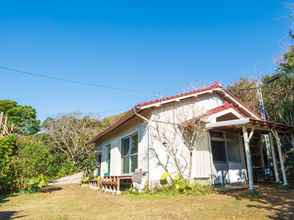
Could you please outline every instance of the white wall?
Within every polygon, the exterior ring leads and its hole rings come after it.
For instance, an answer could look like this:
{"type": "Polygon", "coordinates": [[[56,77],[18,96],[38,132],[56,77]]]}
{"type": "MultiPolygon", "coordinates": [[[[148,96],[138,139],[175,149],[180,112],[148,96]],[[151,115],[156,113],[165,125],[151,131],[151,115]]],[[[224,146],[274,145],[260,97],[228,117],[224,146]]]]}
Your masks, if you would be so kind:
{"type": "MultiPolygon", "coordinates": [[[[129,135],[138,130],[139,139],[138,154],[138,168],[147,173],[146,174],[143,179],[142,186],[149,181],[149,184],[154,185],[158,184],[161,176],[164,170],[160,164],[158,159],[153,152],[156,152],[161,162],[167,162],[167,154],[162,143],[162,138],[158,138],[157,125],[160,129],[160,131],[164,132],[178,151],[178,158],[180,158],[180,167],[184,170],[184,174],[188,176],[188,168],[187,163],[189,155],[189,151],[185,146],[182,139],[181,134],[174,132],[173,126],[170,125],[168,123],[178,123],[194,118],[206,112],[210,109],[212,109],[223,104],[225,102],[220,97],[215,94],[208,94],[200,98],[181,101],[159,107],[152,112],[149,123],[145,122],[141,122],[125,131],[120,133],[99,145],[97,146],[97,150],[102,149],[102,167],[101,174],[103,175],[107,170],[105,161],[106,157],[105,146],[110,143],[112,147],[111,152],[111,166],[110,175],[122,175],[121,168],[121,156],[120,152],[121,138],[129,135]],[[169,122],[167,123],[160,123],[154,121],[169,122]]],[[[193,153],[192,166],[192,177],[198,179],[207,179],[207,180],[218,172],[212,160],[212,156],[210,146],[209,134],[207,132],[203,138],[203,141],[198,145],[193,153]]],[[[176,175],[177,172],[174,163],[169,161],[168,166],[168,170],[176,175]]]]}
{"type": "MultiPolygon", "coordinates": [[[[163,144],[164,140],[163,136],[166,136],[170,139],[169,146],[177,148],[177,157],[180,158],[179,165],[185,175],[188,176],[189,151],[185,146],[180,133],[174,131],[174,125],[160,122],[180,123],[196,117],[206,112],[210,109],[214,108],[223,104],[223,100],[215,94],[209,94],[197,99],[192,99],[188,101],[180,101],[173,104],[164,106],[153,111],[151,118],[152,122],[148,124],[150,131],[150,147],[153,148],[151,152],[155,151],[160,160],[155,156],[155,152],[150,154],[150,184],[156,185],[159,181],[160,177],[164,171],[163,167],[159,164],[159,160],[165,164],[168,160],[165,148],[163,144]],[[158,130],[163,132],[159,134],[158,130]]],[[[203,141],[197,145],[193,153],[192,166],[192,178],[203,179],[201,178],[208,179],[211,175],[212,170],[211,163],[211,156],[208,139],[207,133],[203,138],[203,141]]],[[[168,164],[168,169],[172,174],[176,174],[175,164],[170,160],[168,164]]]]}
{"type": "Polygon", "coordinates": [[[132,127],[110,138],[96,146],[96,150],[102,152],[101,177],[102,176],[106,173],[108,168],[107,165],[106,161],[107,157],[107,151],[106,149],[107,145],[111,144],[111,158],[110,175],[116,176],[122,175],[121,158],[121,139],[132,134],[136,132],[138,132],[138,166],[140,169],[143,165],[143,161],[144,163],[143,157],[145,156],[143,150],[142,152],[143,146],[142,148],[143,142],[144,128],[145,124],[143,123],[138,123],[132,127]]]}

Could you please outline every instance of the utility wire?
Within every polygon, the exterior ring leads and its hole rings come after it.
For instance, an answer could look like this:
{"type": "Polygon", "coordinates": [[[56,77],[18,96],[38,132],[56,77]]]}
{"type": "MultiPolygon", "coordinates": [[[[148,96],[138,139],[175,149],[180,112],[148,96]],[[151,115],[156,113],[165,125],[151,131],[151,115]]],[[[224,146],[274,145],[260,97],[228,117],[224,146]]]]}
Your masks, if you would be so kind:
{"type": "Polygon", "coordinates": [[[58,77],[40,73],[36,73],[25,71],[22,70],[0,65],[0,69],[21,74],[29,76],[43,78],[58,81],[85,86],[95,87],[98,88],[102,88],[106,89],[113,90],[130,93],[135,94],[141,93],[145,91],[139,90],[131,89],[115,87],[107,85],[93,83],[89,82],[74,80],[71,79],[58,77]]]}

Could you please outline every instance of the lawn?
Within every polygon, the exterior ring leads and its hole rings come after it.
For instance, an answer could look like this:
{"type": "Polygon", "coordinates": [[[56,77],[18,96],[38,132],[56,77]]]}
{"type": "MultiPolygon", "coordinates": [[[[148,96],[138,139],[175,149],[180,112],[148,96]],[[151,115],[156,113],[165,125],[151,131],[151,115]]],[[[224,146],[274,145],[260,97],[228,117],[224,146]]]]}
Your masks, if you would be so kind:
{"type": "Polygon", "coordinates": [[[0,219],[16,219],[53,220],[58,219],[62,220],[105,219],[138,219],[142,220],[149,219],[249,219],[294,219],[293,211],[294,205],[294,190],[288,190],[271,187],[260,187],[259,190],[261,192],[259,196],[249,196],[243,192],[225,193],[227,194],[216,193],[205,196],[147,196],[121,195],[117,196],[105,193],[97,192],[87,188],[82,188],[76,184],[71,186],[57,187],[42,193],[26,194],[19,194],[8,197],[0,197],[0,219]]]}

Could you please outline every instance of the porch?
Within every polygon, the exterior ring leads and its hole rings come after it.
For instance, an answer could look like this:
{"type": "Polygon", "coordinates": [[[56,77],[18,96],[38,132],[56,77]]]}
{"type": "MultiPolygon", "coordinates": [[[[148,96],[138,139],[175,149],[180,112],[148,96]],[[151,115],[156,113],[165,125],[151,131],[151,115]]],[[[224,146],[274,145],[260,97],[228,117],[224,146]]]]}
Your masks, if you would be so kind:
{"type": "Polygon", "coordinates": [[[292,137],[292,145],[294,148],[294,137],[293,139],[294,128],[281,124],[247,118],[243,119],[237,119],[215,122],[207,123],[206,127],[210,132],[210,138],[211,150],[213,157],[213,162],[216,175],[214,179],[214,183],[223,185],[237,182],[245,184],[248,184],[249,190],[254,190],[255,186],[254,184],[258,182],[272,182],[283,183],[283,185],[288,185],[283,156],[280,135],[288,135],[292,137]],[[239,142],[240,149],[236,148],[239,142]],[[221,134],[230,134],[228,135],[221,136],[221,134]],[[227,149],[223,152],[222,148],[227,149]],[[237,138],[239,134],[240,139],[237,138]],[[240,154],[237,153],[239,149],[240,154]]]}
{"type": "Polygon", "coordinates": [[[128,187],[132,186],[133,180],[133,176],[103,176],[105,177],[100,177],[100,179],[98,180],[93,180],[89,182],[90,187],[95,189],[99,189],[105,192],[120,193],[121,191],[122,190],[127,188],[128,187]]]}

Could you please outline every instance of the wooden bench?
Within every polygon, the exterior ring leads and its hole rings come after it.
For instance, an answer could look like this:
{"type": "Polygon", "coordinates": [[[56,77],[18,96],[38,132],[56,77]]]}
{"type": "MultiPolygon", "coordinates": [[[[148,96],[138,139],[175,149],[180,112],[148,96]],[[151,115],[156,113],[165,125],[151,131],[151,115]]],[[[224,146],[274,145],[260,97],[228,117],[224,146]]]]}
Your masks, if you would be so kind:
{"type": "Polygon", "coordinates": [[[99,183],[98,183],[101,190],[108,192],[120,192],[121,188],[122,185],[126,185],[127,184],[131,186],[132,184],[132,176],[104,176],[106,177],[101,177],[101,179],[99,183]]]}

